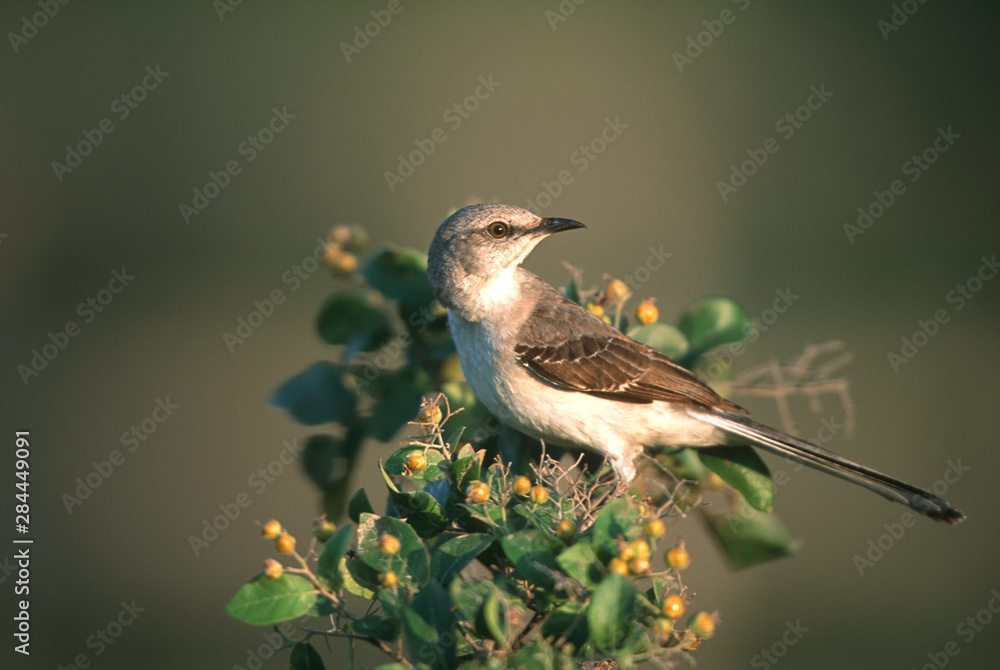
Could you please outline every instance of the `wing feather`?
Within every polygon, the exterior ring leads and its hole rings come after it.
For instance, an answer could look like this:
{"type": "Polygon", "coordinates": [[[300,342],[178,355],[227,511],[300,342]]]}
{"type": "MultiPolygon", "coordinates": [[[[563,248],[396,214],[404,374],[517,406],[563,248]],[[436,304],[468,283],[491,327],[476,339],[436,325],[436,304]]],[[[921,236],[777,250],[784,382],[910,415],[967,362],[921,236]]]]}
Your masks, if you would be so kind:
{"type": "Polygon", "coordinates": [[[732,411],[744,412],[742,408],[722,398],[690,372],[663,354],[626,336],[594,315],[552,290],[552,295],[540,301],[522,327],[514,351],[519,362],[544,379],[557,386],[622,402],[649,403],[656,401],[676,402],[732,411]]]}

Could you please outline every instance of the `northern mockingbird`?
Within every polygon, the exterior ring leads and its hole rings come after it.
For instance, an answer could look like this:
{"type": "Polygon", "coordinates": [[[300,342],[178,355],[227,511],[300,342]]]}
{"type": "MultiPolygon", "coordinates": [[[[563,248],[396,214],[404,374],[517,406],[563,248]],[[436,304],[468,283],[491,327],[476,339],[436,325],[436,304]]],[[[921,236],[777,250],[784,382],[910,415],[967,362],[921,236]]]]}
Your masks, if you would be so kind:
{"type": "Polygon", "coordinates": [[[751,420],[744,409],[724,399],[687,370],[663,354],[628,337],[572,301],[519,265],[539,242],[552,233],[585,227],[575,220],[539,217],[529,211],[502,204],[477,204],[460,209],[441,224],[429,249],[428,274],[439,302],[449,309],[448,322],[467,382],[480,401],[501,420],[519,431],[554,445],[595,451],[605,455],[623,484],[633,482],[637,473],[635,462],[647,448],[665,448],[752,445],[860,485],[937,520],[956,523],[965,516],[941,498],[790,435],[751,420]]]}

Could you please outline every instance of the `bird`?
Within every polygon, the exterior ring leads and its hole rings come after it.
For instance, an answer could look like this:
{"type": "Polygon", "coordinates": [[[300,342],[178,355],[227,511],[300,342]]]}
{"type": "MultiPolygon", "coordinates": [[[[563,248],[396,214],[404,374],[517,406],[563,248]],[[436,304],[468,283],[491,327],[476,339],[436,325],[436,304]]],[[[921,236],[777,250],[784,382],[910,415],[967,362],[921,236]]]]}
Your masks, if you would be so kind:
{"type": "Polygon", "coordinates": [[[428,277],[438,301],[448,310],[448,324],[467,383],[480,402],[502,422],[547,444],[602,453],[625,489],[637,478],[637,463],[649,450],[746,445],[753,446],[859,485],[936,520],[955,523],[965,518],[963,513],[938,496],[750,418],[744,408],[724,398],[688,370],[659,351],[633,340],[520,265],[540,241],[555,233],[587,227],[573,219],[542,217],[520,207],[494,203],[469,205],[453,213],[438,228],[428,250],[428,277]]]}

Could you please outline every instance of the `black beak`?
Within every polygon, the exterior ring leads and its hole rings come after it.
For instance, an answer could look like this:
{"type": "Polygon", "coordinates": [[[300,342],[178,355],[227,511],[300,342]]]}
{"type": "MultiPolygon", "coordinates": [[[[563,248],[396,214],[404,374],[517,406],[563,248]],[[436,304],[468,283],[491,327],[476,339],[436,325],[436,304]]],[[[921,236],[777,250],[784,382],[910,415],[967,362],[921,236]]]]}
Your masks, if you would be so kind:
{"type": "Polygon", "coordinates": [[[537,226],[530,231],[533,233],[546,235],[557,232],[586,227],[584,224],[574,220],[559,218],[543,218],[537,226]]]}

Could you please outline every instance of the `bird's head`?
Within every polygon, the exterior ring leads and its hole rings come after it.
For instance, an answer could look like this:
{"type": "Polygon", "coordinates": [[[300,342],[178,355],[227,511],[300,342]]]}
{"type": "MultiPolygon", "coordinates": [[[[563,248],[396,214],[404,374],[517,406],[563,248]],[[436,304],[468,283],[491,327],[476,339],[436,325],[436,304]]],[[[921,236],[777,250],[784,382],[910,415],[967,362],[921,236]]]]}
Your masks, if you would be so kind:
{"type": "Polygon", "coordinates": [[[513,279],[515,269],[539,242],[551,233],[585,227],[582,223],[570,219],[542,218],[524,209],[502,204],[475,204],[460,209],[441,224],[430,246],[428,261],[428,274],[439,301],[448,308],[471,309],[477,307],[473,303],[494,298],[499,299],[513,279]]]}

